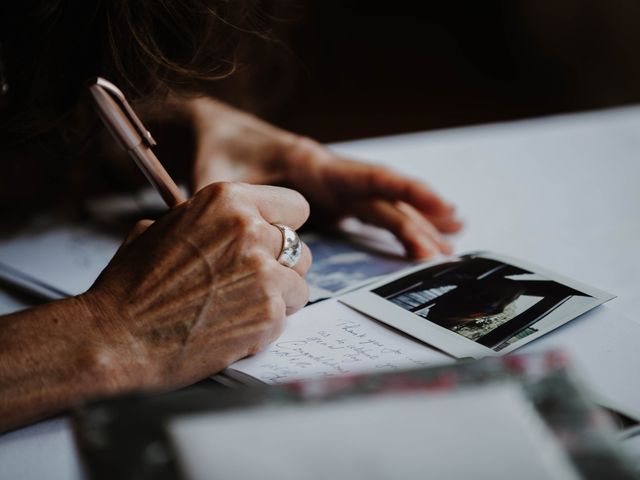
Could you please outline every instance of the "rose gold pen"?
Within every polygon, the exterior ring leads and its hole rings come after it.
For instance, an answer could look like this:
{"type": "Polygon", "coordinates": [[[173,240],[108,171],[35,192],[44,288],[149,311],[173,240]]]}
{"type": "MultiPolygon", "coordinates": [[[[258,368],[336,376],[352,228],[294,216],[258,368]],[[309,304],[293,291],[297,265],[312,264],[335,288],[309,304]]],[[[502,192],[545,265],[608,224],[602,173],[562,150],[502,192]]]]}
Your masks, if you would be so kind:
{"type": "Polygon", "coordinates": [[[156,143],[151,134],[144,126],[127,101],[123,93],[112,83],[102,78],[98,77],[89,84],[89,90],[100,117],[117,142],[131,155],[148,180],[159,193],[168,206],[172,207],[186,200],[179,189],[162,165],[151,149],[156,143]]]}

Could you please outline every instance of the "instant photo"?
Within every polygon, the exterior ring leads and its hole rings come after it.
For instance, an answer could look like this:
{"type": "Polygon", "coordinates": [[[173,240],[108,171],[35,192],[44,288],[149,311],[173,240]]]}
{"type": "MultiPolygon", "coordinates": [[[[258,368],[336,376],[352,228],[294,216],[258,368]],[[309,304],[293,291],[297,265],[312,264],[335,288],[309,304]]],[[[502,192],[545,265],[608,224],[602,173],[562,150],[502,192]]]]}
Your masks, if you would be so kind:
{"type": "Polygon", "coordinates": [[[609,294],[545,270],[508,257],[487,253],[474,253],[440,262],[420,266],[342,297],[343,302],[358,310],[457,357],[476,357],[506,353],[523,345],[612,298],[609,294]]]}

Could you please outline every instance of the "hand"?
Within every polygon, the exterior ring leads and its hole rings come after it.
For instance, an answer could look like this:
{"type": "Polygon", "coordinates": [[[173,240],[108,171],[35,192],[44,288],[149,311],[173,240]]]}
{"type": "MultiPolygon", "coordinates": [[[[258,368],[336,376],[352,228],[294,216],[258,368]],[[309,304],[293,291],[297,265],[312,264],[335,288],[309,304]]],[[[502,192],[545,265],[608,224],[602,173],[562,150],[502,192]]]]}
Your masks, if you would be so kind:
{"type": "Polygon", "coordinates": [[[282,243],[282,234],[270,223],[282,223],[298,229],[308,217],[308,204],[299,193],[283,188],[229,183],[216,183],[205,188],[188,201],[176,207],[154,223],[141,223],[88,292],[81,297],[90,312],[94,312],[99,330],[90,343],[100,347],[103,361],[114,367],[114,382],[139,388],[176,387],[201,379],[222,369],[238,359],[259,351],[280,334],[285,316],[303,307],[308,300],[308,290],[303,277],[311,262],[310,252],[304,244],[302,257],[294,268],[287,268],[277,262],[282,243]]]}
{"type": "Polygon", "coordinates": [[[365,222],[387,229],[401,241],[409,256],[419,258],[431,257],[439,252],[449,254],[453,250],[441,233],[456,233],[463,225],[454,217],[454,208],[425,185],[386,168],[341,158],[314,141],[296,136],[210,98],[200,98],[187,103],[193,115],[196,137],[196,154],[194,170],[194,184],[198,187],[220,180],[286,185],[302,193],[310,203],[314,216],[334,223],[347,216],[353,216],[365,222]]]}

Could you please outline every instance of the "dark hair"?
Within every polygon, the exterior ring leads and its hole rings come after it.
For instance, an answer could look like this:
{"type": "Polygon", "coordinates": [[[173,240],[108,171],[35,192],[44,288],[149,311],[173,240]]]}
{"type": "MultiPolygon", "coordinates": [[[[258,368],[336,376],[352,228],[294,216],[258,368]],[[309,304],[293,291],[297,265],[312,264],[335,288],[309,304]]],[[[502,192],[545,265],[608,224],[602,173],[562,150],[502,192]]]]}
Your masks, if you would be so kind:
{"type": "Polygon", "coordinates": [[[267,36],[267,23],[257,0],[23,0],[0,7],[0,31],[9,90],[0,119],[0,141],[4,144],[41,138],[73,135],[83,122],[74,122],[73,117],[86,80],[97,75],[104,76],[119,85],[132,100],[155,98],[171,92],[190,92],[204,90],[209,82],[228,76],[242,61],[243,44],[267,36]]]}

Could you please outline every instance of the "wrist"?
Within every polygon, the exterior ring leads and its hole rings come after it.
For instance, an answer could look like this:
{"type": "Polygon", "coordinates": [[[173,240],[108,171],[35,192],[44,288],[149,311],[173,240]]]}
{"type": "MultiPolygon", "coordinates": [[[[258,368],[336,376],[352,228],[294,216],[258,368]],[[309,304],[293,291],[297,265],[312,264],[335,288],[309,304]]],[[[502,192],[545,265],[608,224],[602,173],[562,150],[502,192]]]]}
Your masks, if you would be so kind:
{"type": "Polygon", "coordinates": [[[0,383],[0,431],[34,421],[49,415],[65,411],[79,402],[94,398],[139,388],[136,378],[121,357],[117,338],[106,341],[93,306],[92,295],[82,295],[49,303],[38,307],[17,312],[2,318],[0,326],[0,377],[5,381],[0,383]]]}
{"type": "Polygon", "coordinates": [[[110,296],[99,291],[90,291],[69,300],[76,302],[77,318],[83,322],[83,329],[86,333],[85,340],[85,347],[80,349],[80,354],[87,371],[96,381],[96,386],[100,394],[111,394],[139,389],[144,386],[145,372],[147,365],[145,353],[134,340],[131,334],[125,326],[128,322],[126,312],[111,305],[110,296]]]}
{"type": "Polygon", "coordinates": [[[283,163],[280,167],[284,173],[286,181],[291,185],[296,186],[302,184],[310,178],[317,178],[321,176],[321,171],[323,167],[334,159],[333,155],[322,145],[311,138],[290,134],[290,137],[284,142],[281,156],[283,163]]]}

